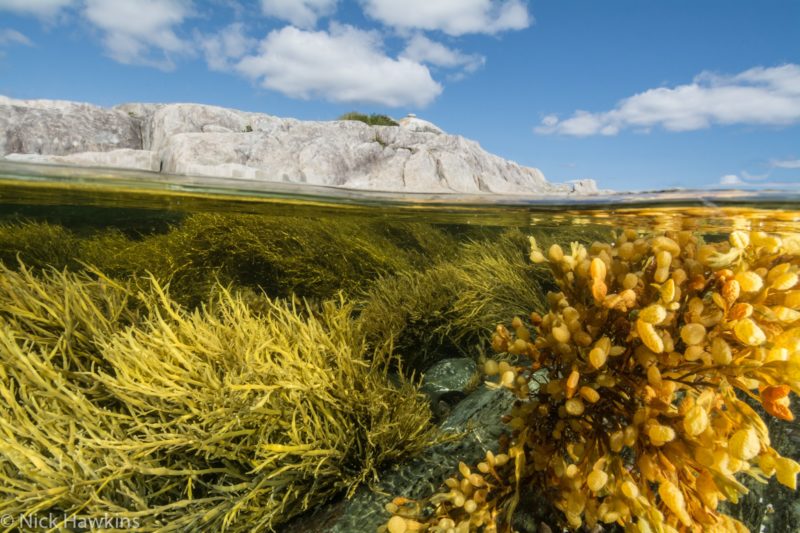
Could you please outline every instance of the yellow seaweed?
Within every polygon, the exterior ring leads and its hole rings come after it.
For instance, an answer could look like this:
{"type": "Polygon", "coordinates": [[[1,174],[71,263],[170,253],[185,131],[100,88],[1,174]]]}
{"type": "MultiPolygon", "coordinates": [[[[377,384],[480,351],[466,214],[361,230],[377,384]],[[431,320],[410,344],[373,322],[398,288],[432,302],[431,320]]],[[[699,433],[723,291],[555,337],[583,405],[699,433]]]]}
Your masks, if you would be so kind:
{"type": "Polygon", "coordinates": [[[395,530],[405,520],[421,531],[511,531],[511,518],[523,492],[537,490],[549,496],[570,529],[615,523],[630,531],[746,531],[745,525],[724,514],[719,502],[728,500],[735,504],[749,489],[736,478],[744,473],[761,480],[772,477],[794,491],[800,464],[779,454],[771,442],[767,424],[745,399],[761,405],[768,414],[791,421],[789,393],[800,394],[800,329],[797,293],[800,252],[794,244],[799,236],[735,232],[726,243],[707,244],[688,231],[646,236],[627,229],[612,243],[595,242],[588,249],[575,242],[570,253],[553,244],[546,253],[532,237],[531,261],[548,264],[559,290],[547,294],[548,312],[529,316],[533,336],[518,316],[509,329],[499,324],[491,344],[499,351],[525,355],[530,362],[519,366],[491,361],[484,368],[519,399],[506,418],[512,433],[501,449],[514,461],[499,469],[489,454],[478,467],[483,479],[473,489],[468,467],[461,468],[461,478],[447,479],[448,488],[428,500],[392,510],[395,530]],[[427,503],[433,509],[430,515],[420,512],[427,503]],[[734,286],[748,280],[745,291],[734,286]],[[468,497],[477,505],[465,505],[468,497]]]}
{"type": "Polygon", "coordinates": [[[313,307],[299,300],[277,300],[251,293],[245,297],[218,285],[212,299],[192,311],[176,303],[155,278],[124,284],[110,280],[98,272],[32,271],[22,264],[16,272],[0,266],[0,470],[0,514],[13,517],[48,512],[86,518],[106,516],[130,521],[143,531],[247,531],[272,528],[296,514],[376,477],[379,466],[419,451],[434,439],[427,402],[407,379],[388,377],[394,359],[389,342],[371,348],[370,354],[349,305],[334,299],[313,307]]]}

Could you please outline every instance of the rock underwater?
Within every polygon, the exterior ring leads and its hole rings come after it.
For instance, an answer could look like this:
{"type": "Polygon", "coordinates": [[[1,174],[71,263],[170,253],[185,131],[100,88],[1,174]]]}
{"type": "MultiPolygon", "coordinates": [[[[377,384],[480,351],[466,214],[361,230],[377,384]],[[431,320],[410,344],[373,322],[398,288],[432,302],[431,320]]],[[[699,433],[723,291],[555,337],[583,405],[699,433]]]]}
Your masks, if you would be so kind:
{"type": "Polygon", "coordinates": [[[592,179],[560,184],[549,183],[538,169],[523,166],[486,152],[475,141],[446,133],[432,123],[411,116],[400,120],[400,126],[372,126],[356,121],[304,121],[199,104],[154,104],[132,103],[106,108],[83,103],[47,100],[17,100],[0,96],[0,158],[14,161],[133,169],[168,173],[298,183],[368,190],[435,193],[590,194],[598,191],[592,179]]]}

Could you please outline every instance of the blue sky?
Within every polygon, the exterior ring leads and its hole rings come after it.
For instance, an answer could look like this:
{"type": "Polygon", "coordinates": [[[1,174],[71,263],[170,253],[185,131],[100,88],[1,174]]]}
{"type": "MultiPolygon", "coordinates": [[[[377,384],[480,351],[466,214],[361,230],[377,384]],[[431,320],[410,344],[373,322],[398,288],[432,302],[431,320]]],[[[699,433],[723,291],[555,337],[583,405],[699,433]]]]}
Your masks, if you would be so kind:
{"type": "Polygon", "coordinates": [[[401,117],[411,111],[449,131],[475,140],[492,153],[541,169],[552,182],[592,177],[601,187],[624,190],[682,187],[800,185],[800,2],[789,0],[675,0],[671,1],[613,0],[239,0],[0,0],[0,94],[16,98],[68,99],[110,105],[133,101],[162,102],[197,102],[304,119],[332,119],[352,109],[401,117]]]}

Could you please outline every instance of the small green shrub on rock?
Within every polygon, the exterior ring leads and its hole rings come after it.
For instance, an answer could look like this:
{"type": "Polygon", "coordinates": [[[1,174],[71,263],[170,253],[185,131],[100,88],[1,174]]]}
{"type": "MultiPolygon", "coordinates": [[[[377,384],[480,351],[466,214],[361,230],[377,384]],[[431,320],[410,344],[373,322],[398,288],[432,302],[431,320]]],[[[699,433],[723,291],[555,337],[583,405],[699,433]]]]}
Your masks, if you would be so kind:
{"type": "Polygon", "coordinates": [[[369,125],[388,126],[398,126],[398,123],[388,116],[383,114],[372,114],[368,115],[354,111],[346,113],[340,116],[338,120],[344,121],[347,120],[364,122],[369,125]]]}

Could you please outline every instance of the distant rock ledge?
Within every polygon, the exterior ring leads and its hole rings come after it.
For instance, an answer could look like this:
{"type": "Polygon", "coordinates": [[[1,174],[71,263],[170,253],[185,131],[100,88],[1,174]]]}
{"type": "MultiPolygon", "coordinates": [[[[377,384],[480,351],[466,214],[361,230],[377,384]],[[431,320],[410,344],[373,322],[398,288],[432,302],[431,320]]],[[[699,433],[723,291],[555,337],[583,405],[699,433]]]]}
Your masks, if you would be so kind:
{"type": "Polygon", "coordinates": [[[298,183],[377,191],[443,193],[490,193],[542,195],[589,194],[598,192],[594,180],[580,180],[562,184],[549,183],[539,169],[525,167],[486,152],[474,141],[446,133],[432,123],[412,116],[399,120],[399,126],[371,126],[355,121],[304,121],[199,104],[122,104],[109,109],[78,102],[46,100],[17,100],[0,96],[0,157],[13,161],[143,170],[177,174],[298,183]]]}

